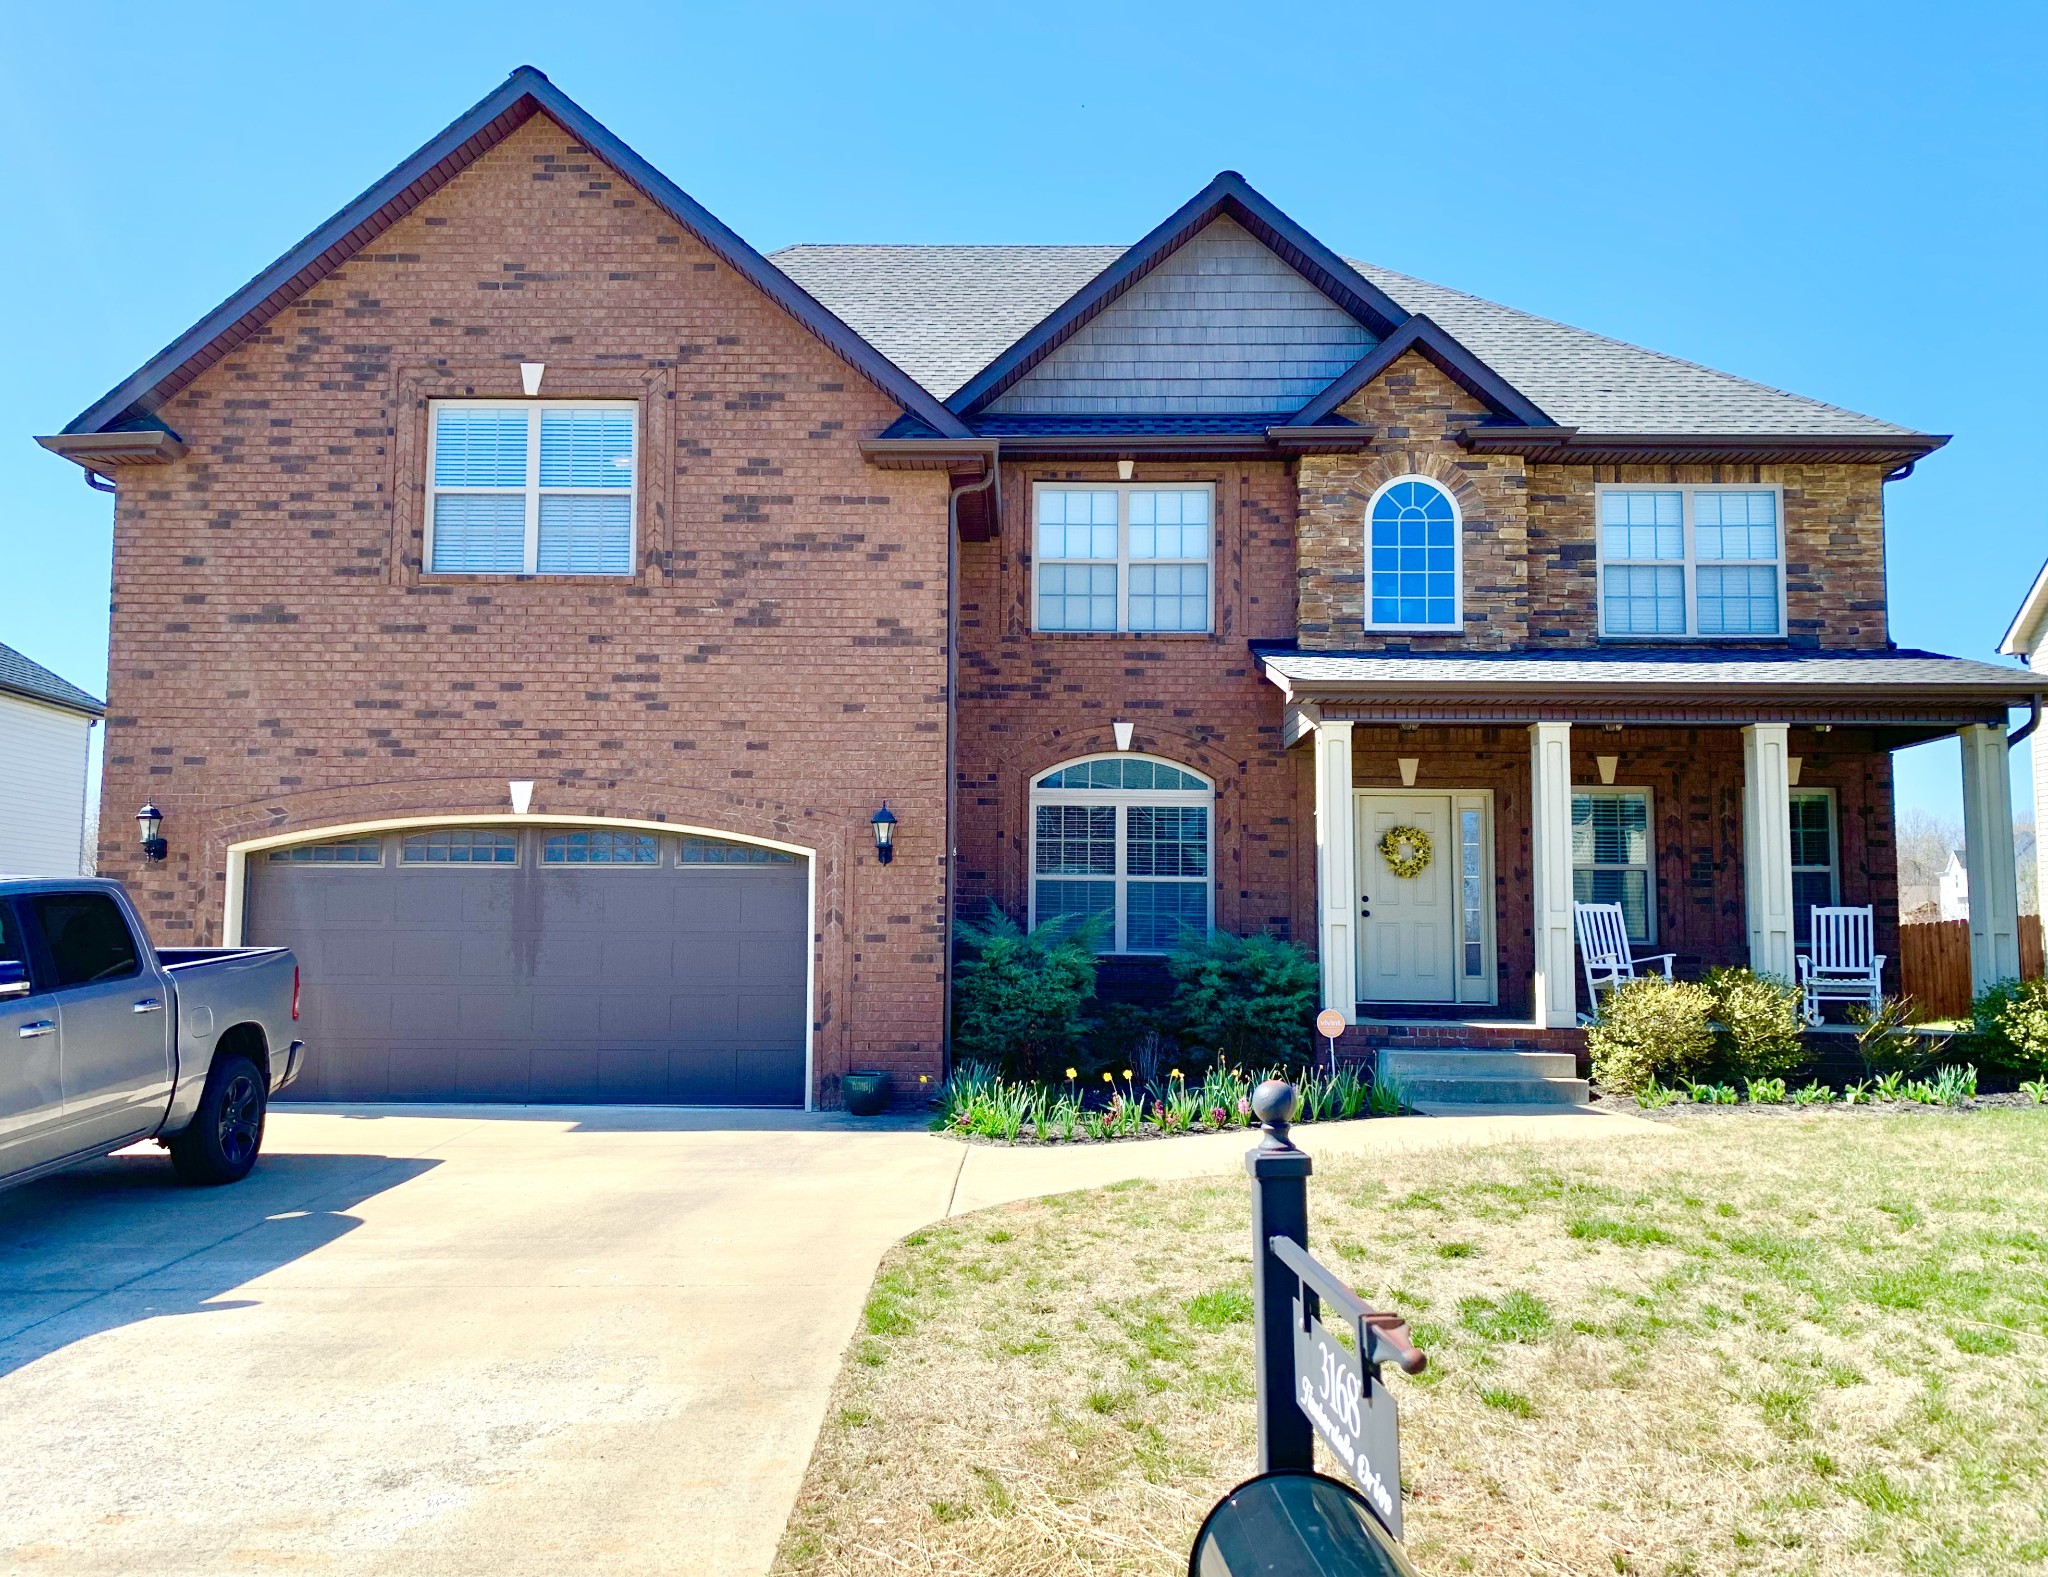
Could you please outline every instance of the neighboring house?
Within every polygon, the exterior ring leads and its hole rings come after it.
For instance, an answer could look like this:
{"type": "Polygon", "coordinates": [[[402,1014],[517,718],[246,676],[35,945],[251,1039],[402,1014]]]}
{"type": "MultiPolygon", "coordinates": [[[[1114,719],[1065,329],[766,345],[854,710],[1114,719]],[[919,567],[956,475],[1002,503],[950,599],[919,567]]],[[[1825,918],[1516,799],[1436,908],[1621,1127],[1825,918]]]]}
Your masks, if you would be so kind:
{"type": "MultiPolygon", "coordinates": [[[[848,1068],[942,1074],[950,921],[995,903],[1023,918],[1101,915],[1119,989],[1140,990],[1181,928],[1274,929],[1318,952],[1326,1000],[1348,1014],[1520,1021],[1511,1043],[1552,1044],[1575,1019],[1574,896],[1618,901],[1643,945],[1787,973],[1808,904],[1874,904],[1882,952],[1897,956],[1890,752],[1959,731],[1970,795],[2003,803],[2008,712],[2037,687],[2018,671],[1893,647],[1886,628],[1883,489],[1944,441],[1341,258],[1228,172],[1131,247],[799,246],[764,259],[533,70],[522,70],[45,445],[117,484],[106,871],[140,876],[123,817],[145,797],[164,807],[168,860],[141,884],[154,926],[182,940],[292,941],[305,960],[311,1096],[832,1102],[848,1068]],[[1433,858],[1397,878],[1378,844],[1395,827],[1425,832],[1433,858]],[[896,821],[890,862],[869,825],[885,802],[896,821]]],[[[1978,899],[1983,977],[2017,972],[2011,877],[1978,899]]]]}
{"type": "MultiPolygon", "coordinates": [[[[2032,670],[2044,675],[2043,687],[2048,690],[2048,564],[2044,564],[2025,596],[1998,648],[2001,655],[2019,658],[2032,670]]],[[[2038,837],[2039,830],[2048,826],[2048,759],[2044,759],[2041,745],[2036,742],[2033,780],[2034,828],[2038,837]]],[[[2040,880],[2038,858],[2036,862],[2037,889],[2040,880]]]]}
{"type": "Polygon", "coordinates": [[[1963,851],[1951,849],[1948,862],[1938,877],[1936,901],[1938,919],[1944,921],[1969,919],[1969,887],[1967,866],[1963,851]]]}
{"type": "Polygon", "coordinates": [[[88,765],[91,729],[105,711],[101,702],[8,646],[0,644],[0,874],[74,876],[90,868],[85,844],[89,793],[88,765]]]}

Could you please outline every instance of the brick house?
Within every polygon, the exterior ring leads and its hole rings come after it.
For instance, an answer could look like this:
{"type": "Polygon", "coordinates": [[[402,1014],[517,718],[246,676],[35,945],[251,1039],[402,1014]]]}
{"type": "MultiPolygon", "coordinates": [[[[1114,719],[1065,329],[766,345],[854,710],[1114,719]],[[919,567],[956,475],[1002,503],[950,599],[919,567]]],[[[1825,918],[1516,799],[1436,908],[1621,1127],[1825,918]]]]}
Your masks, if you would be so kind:
{"type": "MultiPolygon", "coordinates": [[[[2004,803],[2008,708],[2032,697],[2026,674],[1893,647],[1886,634],[1882,489],[1944,442],[1338,257],[1228,172],[1132,247],[797,247],[763,258],[536,72],[523,69],[45,445],[117,487],[103,870],[125,877],[158,930],[183,942],[290,940],[306,960],[312,1096],[832,1103],[849,1067],[943,1072],[949,918],[995,903],[1022,918],[1103,914],[1115,981],[1138,990],[1182,925],[1279,931],[1317,950],[1326,994],[1368,1041],[1442,1021],[1442,1037],[1543,1046],[1576,1020],[1573,895],[1620,901],[1636,938],[1696,967],[1746,959],[1787,974],[1809,902],[1870,903],[1895,928],[1890,751],[1959,732],[1973,805],[2004,803]],[[144,798],[164,808],[168,859],[145,866],[118,829],[144,798]],[[1396,879],[1377,845],[1393,825],[1428,833],[1429,866],[1396,879]]],[[[1983,970],[2015,973],[2011,879],[1984,899],[1983,970]]]]}

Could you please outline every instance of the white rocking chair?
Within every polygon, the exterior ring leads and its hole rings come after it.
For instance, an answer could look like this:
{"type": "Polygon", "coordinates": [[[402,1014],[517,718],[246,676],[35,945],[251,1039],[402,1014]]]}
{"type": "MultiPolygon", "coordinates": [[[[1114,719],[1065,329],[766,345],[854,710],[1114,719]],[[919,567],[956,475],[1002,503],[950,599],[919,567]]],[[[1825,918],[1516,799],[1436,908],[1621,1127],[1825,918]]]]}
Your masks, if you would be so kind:
{"type": "Polygon", "coordinates": [[[1822,1000],[1838,1000],[1862,1003],[1875,1013],[1882,1001],[1881,975],[1886,956],[1874,954],[1873,907],[1811,907],[1811,939],[1809,951],[1799,954],[1796,961],[1804,997],[1804,1015],[1809,1025],[1822,1022],[1822,1000]]]}
{"type": "Polygon", "coordinates": [[[1573,903],[1577,941],[1590,1001],[1597,1012],[1600,992],[1637,978],[1637,965],[1662,965],[1653,971],[1667,979],[1672,977],[1674,953],[1635,953],[1630,946],[1623,909],[1618,903],[1573,903]]]}

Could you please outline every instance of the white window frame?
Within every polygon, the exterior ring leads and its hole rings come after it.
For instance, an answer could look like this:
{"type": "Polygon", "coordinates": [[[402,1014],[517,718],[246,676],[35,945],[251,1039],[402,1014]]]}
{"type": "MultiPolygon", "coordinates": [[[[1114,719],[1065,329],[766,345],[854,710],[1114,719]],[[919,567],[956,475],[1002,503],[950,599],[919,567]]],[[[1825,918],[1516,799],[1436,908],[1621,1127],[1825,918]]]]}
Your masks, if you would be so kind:
{"type": "Polygon", "coordinates": [[[1362,615],[1364,629],[1374,632],[1459,633],[1464,629],[1463,586],[1463,526],[1462,509],[1452,489],[1436,478],[1420,473],[1404,473],[1380,485],[1368,500],[1363,519],[1363,543],[1364,591],[1362,615]],[[1373,616],[1373,514],[1381,498],[1395,486],[1413,482],[1425,483],[1442,495],[1450,505],[1453,525],[1453,560],[1455,619],[1449,623],[1376,622],[1373,616]]]}
{"type": "MultiPolygon", "coordinates": [[[[1032,775],[1027,808],[1028,833],[1026,853],[1029,890],[1029,927],[1039,925],[1038,809],[1041,805],[1105,807],[1114,808],[1115,870],[1111,876],[1066,876],[1046,872],[1046,880],[1114,880],[1113,927],[1102,950],[1104,955],[1163,956],[1168,949],[1132,949],[1128,944],[1128,813],[1132,807],[1204,807],[1207,875],[1201,884],[1204,892],[1204,927],[1212,934],[1215,928],[1216,856],[1216,791],[1213,779],[1179,762],[1150,755],[1105,753],[1049,764],[1032,775]],[[1153,790],[1094,788],[1040,788],[1037,781],[1055,772],[1101,759],[1148,760],[1197,778],[1205,786],[1199,790],[1153,790]]],[[[1192,878],[1164,878],[1191,884],[1192,878]]]]}
{"type": "Polygon", "coordinates": [[[1035,635],[1209,637],[1217,632],[1217,488],[1213,482],[1195,481],[1143,483],[1035,480],[1031,490],[1029,533],[1031,629],[1035,635]],[[1038,552],[1038,498],[1045,492],[1113,492],[1118,496],[1116,559],[1074,559],[1041,557],[1038,552]],[[1208,496],[1209,525],[1206,558],[1133,558],[1130,551],[1130,497],[1140,493],[1181,493],[1202,492],[1208,496]],[[1200,564],[1207,570],[1208,606],[1203,630],[1132,630],[1129,624],[1130,581],[1133,565],[1182,567],[1200,564]],[[1040,569],[1051,566],[1114,567],[1116,575],[1116,630],[1049,629],[1040,620],[1040,569]]]}
{"type": "MultiPolygon", "coordinates": [[[[1646,786],[1572,784],[1569,796],[1574,799],[1583,796],[1615,798],[1637,796],[1642,798],[1645,808],[1645,862],[1641,868],[1645,873],[1645,904],[1646,936],[1629,938],[1632,944],[1639,947],[1652,945],[1657,941],[1659,930],[1657,875],[1658,853],[1654,791],[1646,786]]],[[[1631,870],[1639,868],[1633,865],[1605,865],[1583,866],[1574,858],[1572,864],[1574,880],[1579,870],[1631,870]]]]}
{"type": "MultiPolygon", "coordinates": [[[[1835,790],[1825,787],[1793,788],[1787,798],[1791,800],[1805,799],[1822,801],[1826,805],[1828,862],[1825,866],[1794,861],[1790,868],[1794,876],[1825,871],[1828,876],[1828,894],[1825,906],[1834,906],[1840,903],[1841,856],[1839,810],[1835,790]]],[[[1795,905],[1794,923],[1795,933],[1799,928],[1799,916],[1795,905]]]]}
{"type": "Polygon", "coordinates": [[[1602,639],[1642,642],[1705,640],[1751,642],[1785,641],[1788,637],[1787,534],[1783,486],[1775,483],[1723,484],[1604,483],[1596,485],[1593,529],[1596,552],[1596,626],[1602,639]],[[1777,556],[1773,559],[1698,559],[1695,524],[1697,497],[1709,494],[1751,494],[1770,493],[1775,498],[1777,556]],[[1683,557],[1679,560],[1609,559],[1605,551],[1603,520],[1605,496],[1620,493],[1675,493],[1681,496],[1683,557]],[[1776,572],[1779,629],[1770,633],[1703,632],[1699,629],[1698,572],[1701,567],[1722,568],[1770,567],[1776,572]],[[1608,630],[1606,586],[1609,566],[1680,568],[1685,627],[1683,632],[1645,633],[1608,630]]]}
{"type": "Polygon", "coordinates": [[[624,575],[608,572],[549,571],[544,573],[580,579],[624,579],[636,575],[639,563],[638,532],[639,476],[643,460],[643,434],[638,401],[591,399],[448,399],[428,401],[422,575],[453,579],[530,577],[543,574],[537,569],[542,495],[618,498],[623,490],[558,487],[542,488],[540,481],[540,413],[545,410],[625,410],[633,413],[633,467],[626,497],[629,521],[628,568],[624,575]],[[451,407],[471,411],[516,410],[528,412],[526,483],[520,487],[437,487],[438,413],[451,407]],[[519,571],[434,570],[434,528],[437,496],[443,491],[455,495],[525,496],[524,567],[519,571]]]}

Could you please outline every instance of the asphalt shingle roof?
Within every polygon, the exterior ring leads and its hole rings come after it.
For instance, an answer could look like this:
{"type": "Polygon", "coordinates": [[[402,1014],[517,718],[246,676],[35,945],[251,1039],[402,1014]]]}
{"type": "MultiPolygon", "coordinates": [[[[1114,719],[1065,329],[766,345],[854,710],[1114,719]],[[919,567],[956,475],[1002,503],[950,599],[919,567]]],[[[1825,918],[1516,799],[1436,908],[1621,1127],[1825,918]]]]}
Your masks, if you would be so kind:
{"type": "MultiPolygon", "coordinates": [[[[1428,315],[1560,424],[1590,433],[1644,435],[1900,435],[1913,430],[1354,260],[1346,261],[1405,310],[1428,315]]],[[[953,246],[804,244],[771,254],[770,260],[936,396],[945,399],[1124,252],[1120,246],[953,246]]]]}
{"type": "Polygon", "coordinates": [[[0,643],[0,691],[19,695],[69,709],[88,713],[96,717],[104,715],[105,708],[102,702],[8,646],[0,643]]]}

